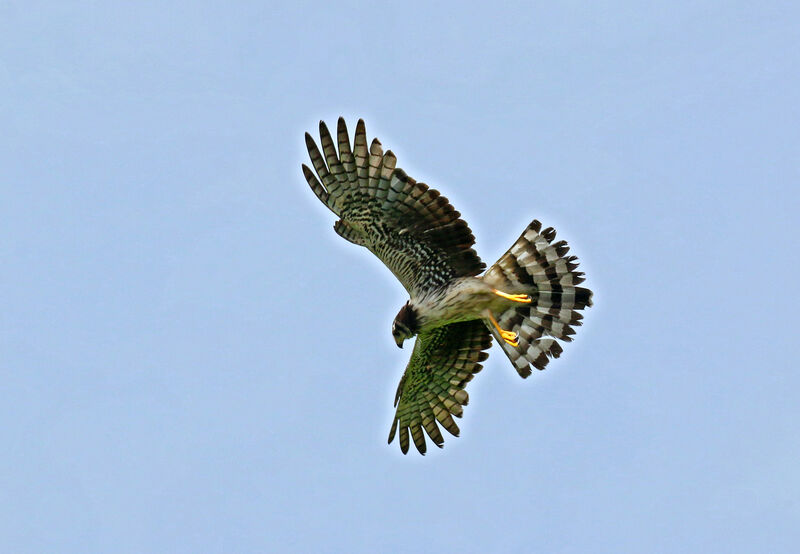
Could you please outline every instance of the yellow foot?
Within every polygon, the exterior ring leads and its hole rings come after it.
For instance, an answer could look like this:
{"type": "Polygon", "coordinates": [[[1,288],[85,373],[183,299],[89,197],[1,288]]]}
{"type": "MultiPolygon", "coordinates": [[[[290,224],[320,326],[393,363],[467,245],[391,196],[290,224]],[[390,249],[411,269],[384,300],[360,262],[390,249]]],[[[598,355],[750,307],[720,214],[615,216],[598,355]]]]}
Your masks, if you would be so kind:
{"type": "Polygon", "coordinates": [[[519,343],[518,339],[518,335],[516,332],[499,329],[500,333],[505,342],[512,346],[517,347],[519,343]]]}
{"type": "Polygon", "coordinates": [[[518,340],[518,333],[511,331],[502,329],[494,317],[490,312],[488,316],[493,325],[505,342],[512,346],[517,347],[519,343],[518,340]]]}
{"type": "Polygon", "coordinates": [[[493,289],[494,294],[512,301],[522,303],[530,303],[532,300],[530,296],[526,294],[508,294],[498,290],[493,289]]]}

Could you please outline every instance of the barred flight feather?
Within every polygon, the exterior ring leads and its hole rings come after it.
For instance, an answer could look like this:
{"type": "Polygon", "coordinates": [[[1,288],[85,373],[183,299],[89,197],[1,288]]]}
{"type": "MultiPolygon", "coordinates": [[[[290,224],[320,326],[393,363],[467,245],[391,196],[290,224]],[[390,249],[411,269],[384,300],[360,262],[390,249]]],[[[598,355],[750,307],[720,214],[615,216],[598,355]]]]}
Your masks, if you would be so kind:
{"type": "Polygon", "coordinates": [[[341,218],[335,230],[349,241],[366,247],[383,261],[412,295],[446,284],[456,277],[479,275],[486,267],[472,247],[475,241],[467,223],[460,219],[460,215],[439,192],[412,179],[396,166],[396,158],[391,151],[383,152],[381,143],[375,138],[368,149],[364,123],[359,119],[351,148],[345,121],[340,117],[337,130],[338,154],[333,139],[324,122],[320,122],[321,153],[310,134],[306,133],[306,143],[316,175],[304,164],[303,173],[316,196],[341,218]],[[435,235],[425,234],[430,230],[437,230],[435,235]]]}
{"type": "Polygon", "coordinates": [[[591,306],[591,290],[575,286],[583,281],[583,273],[576,271],[578,264],[576,256],[566,256],[570,248],[565,241],[553,242],[557,232],[551,227],[542,230],[540,221],[534,220],[505,254],[486,273],[482,279],[500,289],[529,294],[533,301],[529,304],[510,308],[496,319],[502,328],[518,333],[518,343],[516,347],[502,340],[494,329],[490,328],[517,371],[524,378],[532,373],[531,366],[541,370],[546,367],[550,359],[559,357],[563,350],[561,346],[555,339],[570,342],[575,332],[572,326],[580,326],[583,316],[576,311],[591,306]]]}
{"type": "Polygon", "coordinates": [[[425,454],[424,438],[421,434],[415,435],[414,429],[421,427],[435,444],[441,448],[443,441],[437,425],[437,421],[451,434],[458,437],[459,429],[451,416],[461,417],[470,397],[464,387],[482,368],[481,362],[489,355],[484,352],[491,344],[491,336],[481,320],[472,320],[439,327],[417,337],[411,359],[399,384],[395,402],[397,409],[389,437],[390,444],[400,428],[400,446],[403,453],[407,453],[409,445],[408,433],[403,430],[410,428],[415,446],[420,453],[425,454]]]}

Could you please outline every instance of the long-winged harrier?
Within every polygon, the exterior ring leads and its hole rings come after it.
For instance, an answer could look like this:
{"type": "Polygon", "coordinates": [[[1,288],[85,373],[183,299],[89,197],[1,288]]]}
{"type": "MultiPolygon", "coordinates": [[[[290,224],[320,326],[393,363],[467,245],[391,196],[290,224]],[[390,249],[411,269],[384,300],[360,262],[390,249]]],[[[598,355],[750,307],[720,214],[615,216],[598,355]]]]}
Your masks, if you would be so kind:
{"type": "Polygon", "coordinates": [[[534,220],[511,247],[494,265],[481,275],[486,266],[472,247],[476,240],[458,211],[437,191],[407,176],[391,151],[383,152],[380,142],[375,138],[368,149],[364,121],[358,121],[352,147],[343,118],[339,118],[337,133],[338,152],[327,126],[320,121],[321,153],[311,136],[306,132],[306,145],[317,176],[304,164],[303,173],[315,195],[340,218],[333,229],[346,240],[369,249],[395,274],[411,296],[393,321],[392,333],[398,346],[417,334],[411,358],[397,389],[395,401],[396,414],[388,437],[391,443],[399,427],[401,452],[408,453],[409,432],[420,454],[427,452],[423,429],[437,446],[442,447],[444,440],[437,422],[456,437],[460,432],[452,416],[460,417],[469,397],[464,387],[482,367],[493,335],[522,378],[531,374],[531,365],[540,370],[563,352],[557,340],[568,342],[583,317],[578,311],[591,305],[592,291],[577,285],[584,281],[575,256],[569,256],[566,241],[553,242],[556,232],[534,220]]]}

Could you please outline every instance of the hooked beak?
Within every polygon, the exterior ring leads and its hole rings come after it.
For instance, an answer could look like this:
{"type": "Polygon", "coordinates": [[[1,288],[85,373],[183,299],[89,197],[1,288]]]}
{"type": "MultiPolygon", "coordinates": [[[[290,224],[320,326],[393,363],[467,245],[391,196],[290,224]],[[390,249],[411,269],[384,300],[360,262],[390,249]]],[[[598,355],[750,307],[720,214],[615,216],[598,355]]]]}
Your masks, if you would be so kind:
{"type": "Polygon", "coordinates": [[[395,340],[398,347],[400,348],[404,347],[403,346],[404,339],[401,337],[395,338],[395,340]]]}

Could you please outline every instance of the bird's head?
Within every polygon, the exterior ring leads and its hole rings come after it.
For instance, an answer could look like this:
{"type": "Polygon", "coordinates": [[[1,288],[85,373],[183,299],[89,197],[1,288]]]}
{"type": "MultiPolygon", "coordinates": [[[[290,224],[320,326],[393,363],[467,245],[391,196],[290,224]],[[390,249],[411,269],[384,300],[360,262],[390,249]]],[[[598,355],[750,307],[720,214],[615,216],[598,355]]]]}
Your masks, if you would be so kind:
{"type": "Polygon", "coordinates": [[[408,301],[400,310],[394,320],[392,326],[392,333],[398,347],[402,348],[404,341],[413,337],[417,332],[417,317],[414,309],[408,301]]]}

